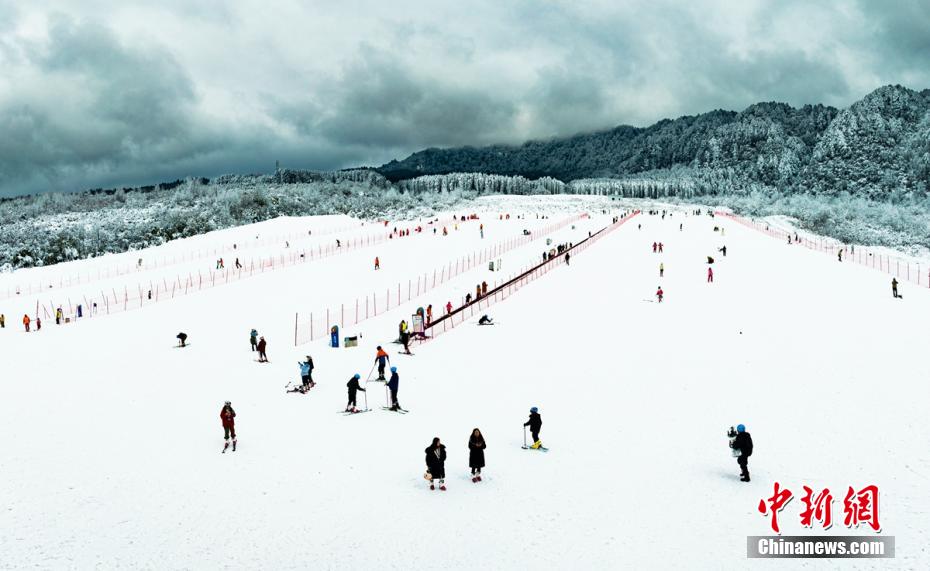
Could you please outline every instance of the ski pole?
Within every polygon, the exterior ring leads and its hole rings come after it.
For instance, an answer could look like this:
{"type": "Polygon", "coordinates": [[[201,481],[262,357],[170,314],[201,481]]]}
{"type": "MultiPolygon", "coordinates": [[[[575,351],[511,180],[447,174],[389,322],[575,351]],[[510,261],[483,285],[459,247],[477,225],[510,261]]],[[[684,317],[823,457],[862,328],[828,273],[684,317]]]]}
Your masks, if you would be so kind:
{"type": "Polygon", "coordinates": [[[528,447],[527,446],[526,435],[526,427],[525,425],[523,426],[524,430],[524,448],[528,447]]]}
{"type": "Polygon", "coordinates": [[[374,362],[373,365],[366,379],[366,383],[367,383],[371,380],[370,379],[375,367],[375,366],[374,362]]]}
{"type": "Polygon", "coordinates": [[[389,408],[391,406],[390,397],[390,393],[389,389],[386,384],[385,386],[386,404],[389,408]]]}
{"type": "Polygon", "coordinates": [[[364,391],[365,395],[365,410],[368,410],[367,395],[367,391],[364,391]]]}

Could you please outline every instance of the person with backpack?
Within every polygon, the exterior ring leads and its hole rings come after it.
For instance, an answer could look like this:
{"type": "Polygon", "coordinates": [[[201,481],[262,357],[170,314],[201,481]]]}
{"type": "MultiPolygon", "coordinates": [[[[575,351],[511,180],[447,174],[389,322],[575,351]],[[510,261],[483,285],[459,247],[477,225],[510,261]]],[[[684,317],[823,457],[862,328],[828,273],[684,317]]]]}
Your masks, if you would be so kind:
{"type": "Polygon", "coordinates": [[[257,347],[259,353],[259,357],[258,362],[269,362],[266,355],[266,351],[267,343],[263,335],[259,340],[257,347]]]}
{"type": "Polygon", "coordinates": [[[314,366],[311,356],[307,355],[305,361],[299,363],[302,384],[305,391],[315,386],[315,382],[312,379],[312,373],[314,366]]]}
{"type": "Polygon", "coordinates": [[[253,328],[250,332],[250,341],[251,349],[253,352],[257,350],[258,334],[257,330],[253,328]]]}
{"type": "Polygon", "coordinates": [[[377,381],[385,381],[385,370],[386,366],[390,361],[388,354],[384,351],[382,347],[379,345],[376,350],[376,355],[375,362],[377,363],[378,373],[377,381]]]}
{"type": "Polygon", "coordinates": [[[387,383],[387,388],[389,389],[391,402],[390,410],[396,411],[401,408],[398,401],[399,381],[399,376],[397,372],[397,367],[393,366],[390,368],[391,374],[390,380],[387,383]]]}
{"type": "Polygon", "coordinates": [[[748,458],[753,454],[753,442],[750,433],[746,432],[744,424],[739,424],[736,429],[737,435],[731,446],[735,450],[739,450],[740,454],[737,459],[739,465],[741,470],[741,475],[740,480],[744,482],[750,482],[750,477],[748,467],[748,458]]]}
{"type": "Polygon", "coordinates": [[[367,390],[359,386],[360,375],[356,373],[349,381],[346,386],[348,390],[348,400],[345,412],[359,412],[357,408],[357,391],[367,392],[365,391],[367,390]]]}
{"type": "Polygon", "coordinates": [[[538,408],[534,406],[530,409],[530,413],[528,421],[524,423],[524,427],[529,426],[533,441],[533,443],[529,448],[536,449],[540,448],[542,444],[539,438],[539,434],[541,430],[542,423],[541,416],[538,412],[538,408]]]}
{"type": "Polygon", "coordinates": [[[485,465],[485,460],[484,451],[486,448],[486,443],[481,432],[478,428],[474,428],[468,442],[469,452],[469,466],[471,470],[473,484],[474,483],[482,481],[481,474],[481,470],[485,465]]]}
{"type": "Polygon", "coordinates": [[[430,486],[430,490],[435,490],[435,486],[438,481],[440,491],[447,490],[444,484],[445,472],[444,465],[447,457],[445,445],[441,444],[439,437],[435,437],[432,441],[431,445],[425,449],[427,472],[429,476],[430,486]]]}

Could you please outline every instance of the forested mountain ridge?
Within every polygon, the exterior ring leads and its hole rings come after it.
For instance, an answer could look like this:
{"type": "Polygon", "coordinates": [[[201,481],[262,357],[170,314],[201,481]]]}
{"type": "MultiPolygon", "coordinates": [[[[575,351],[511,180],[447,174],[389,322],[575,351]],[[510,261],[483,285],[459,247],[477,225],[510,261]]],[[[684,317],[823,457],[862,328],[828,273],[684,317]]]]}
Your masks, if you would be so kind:
{"type": "Polygon", "coordinates": [[[910,193],[926,194],[930,185],[930,90],[916,91],[900,86],[883,86],[842,111],[825,105],[807,105],[797,108],[778,102],[757,103],[740,112],[717,110],[703,114],[663,120],[644,128],[621,126],[609,130],[544,141],[531,141],[519,146],[466,147],[422,150],[400,161],[392,161],[375,170],[394,181],[430,174],[469,172],[555,178],[564,182],[589,178],[623,179],[633,177],[667,179],[667,171],[689,172],[696,186],[696,194],[744,193],[755,187],[788,193],[805,192],[832,194],[844,191],[874,199],[892,198],[910,193]]]}

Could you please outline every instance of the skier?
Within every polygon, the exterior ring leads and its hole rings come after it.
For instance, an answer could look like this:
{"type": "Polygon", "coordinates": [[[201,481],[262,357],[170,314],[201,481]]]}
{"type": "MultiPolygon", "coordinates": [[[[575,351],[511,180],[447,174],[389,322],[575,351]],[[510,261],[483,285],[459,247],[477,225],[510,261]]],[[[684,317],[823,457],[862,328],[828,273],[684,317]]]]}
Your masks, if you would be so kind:
{"type": "Polygon", "coordinates": [[[253,352],[257,350],[258,334],[257,330],[253,328],[250,332],[250,341],[251,349],[253,352]]]}
{"type": "Polygon", "coordinates": [[[267,343],[262,335],[259,340],[257,347],[259,353],[259,357],[258,362],[269,362],[266,355],[266,351],[267,343]]]}
{"type": "Polygon", "coordinates": [[[375,270],[379,270],[380,268],[380,262],[379,257],[376,256],[374,264],[374,268],[375,270]]]}
{"type": "Polygon", "coordinates": [[[55,319],[56,325],[60,325],[62,320],[63,314],[63,310],[59,307],[56,311],[55,315],[55,319]]]}
{"type": "Polygon", "coordinates": [[[430,486],[430,490],[435,490],[435,484],[438,480],[440,490],[445,492],[446,488],[444,484],[445,473],[444,464],[447,456],[445,446],[441,444],[439,438],[435,437],[430,446],[425,449],[427,471],[429,475],[430,486]]]}
{"type": "Polygon", "coordinates": [[[893,295],[894,298],[899,298],[898,289],[897,290],[898,283],[897,279],[893,278],[891,283],[892,287],[893,295]]]}
{"type": "Polygon", "coordinates": [[[385,377],[384,373],[386,365],[389,361],[389,357],[387,353],[383,350],[381,346],[377,346],[377,349],[375,361],[378,367],[378,381],[384,381],[385,377]]]}
{"type": "Polygon", "coordinates": [[[660,263],[659,269],[659,273],[660,277],[664,277],[664,263],[660,263]]]}
{"type": "Polygon", "coordinates": [[[542,444],[539,438],[539,433],[541,430],[542,423],[541,416],[538,412],[538,408],[534,406],[530,410],[529,420],[524,425],[524,427],[529,426],[534,443],[529,448],[536,449],[540,448],[542,444]]]}
{"type": "Polygon", "coordinates": [[[659,304],[663,301],[664,293],[660,285],[657,290],[656,295],[659,304]]]}
{"type": "Polygon", "coordinates": [[[655,242],[653,242],[652,249],[653,249],[653,253],[655,253],[657,252],[658,244],[655,242]]]}
{"type": "Polygon", "coordinates": [[[356,400],[357,391],[367,392],[365,388],[360,387],[359,383],[360,375],[356,373],[349,381],[346,386],[348,390],[348,400],[345,412],[358,412],[356,400]]]}
{"type": "Polygon", "coordinates": [[[469,450],[469,466],[471,469],[472,479],[473,483],[482,481],[481,474],[481,470],[485,465],[484,451],[486,448],[486,443],[480,430],[476,427],[470,436],[468,444],[469,450]]]}
{"type": "Polygon", "coordinates": [[[748,469],[748,457],[752,455],[753,449],[753,442],[750,433],[746,432],[745,427],[742,423],[737,426],[737,435],[731,447],[741,452],[737,460],[741,470],[741,475],[740,480],[746,482],[750,482],[750,477],[748,469]]]}
{"type": "Polygon", "coordinates": [[[409,348],[409,344],[411,333],[405,328],[402,332],[400,337],[400,341],[404,349],[403,353],[409,355],[413,355],[409,348]]]}
{"type": "Polygon", "coordinates": [[[314,367],[313,361],[310,355],[306,355],[306,361],[300,362],[298,364],[300,368],[301,380],[305,391],[314,386],[315,384],[312,379],[312,371],[314,367]]]}
{"type": "Polygon", "coordinates": [[[235,420],[236,414],[231,405],[231,401],[226,401],[221,411],[220,416],[224,430],[224,438],[225,442],[223,450],[224,454],[229,445],[229,440],[232,436],[232,444],[233,450],[235,452],[237,440],[235,429],[235,420]]]}
{"type": "Polygon", "coordinates": [[[30,332],[30,321],[31,321],[28,315],[29,314],[24,314],[23,320],[22,321],[24,325],[25,329],[26,332],[30,332]]]}
{"type": "Polygon", "coordinates": [[[727,247],[724,245],[718,250],[722,253],[723,257],[726,257],[727,247]]]}
{"type": "Polygon", "coordinates": [[[187,334],[183,332],[180,332],[176,337],[179,341],[179,346],[182,347],[186,347],[186,344],[187,334]]]}
{"type": "Polygon", "coordinates": [[[708,284],[713,282],[713,271],[711,267],[708,267],[707,280],[708,284]]]}
{"type": "Polygon", "coordinates": [[[395,411],[401,408],[398,401],[399,380],[399,376],[397,373],[397,367],[393,366],[390,368],[391,373],[391,377],[387,384],[388,389],[390,390],[391,405],[390,409],[395,411]]]}

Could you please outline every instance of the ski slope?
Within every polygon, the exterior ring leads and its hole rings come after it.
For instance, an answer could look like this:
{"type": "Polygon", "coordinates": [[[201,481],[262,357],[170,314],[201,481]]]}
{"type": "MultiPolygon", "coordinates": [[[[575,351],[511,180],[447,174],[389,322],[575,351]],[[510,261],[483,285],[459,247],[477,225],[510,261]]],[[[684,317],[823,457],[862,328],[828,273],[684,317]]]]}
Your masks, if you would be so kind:
{"type": "MultiPolygon", "coordinates": [[[[4,373],[0,382],[0,528],[0,568],[541,569],[928,568],[927,506],[930,501],[925,343],[930,292],[902,285],[903,300],[892,299],[888,276],[776,241],[734,223],[721,237],[708,217],[641,215],[491,309],[493,328],[466,324],[401,356],[391,339],[417,306],[458,299],[489,274],[476,268],[419,299],[364,322],[347,334],[363,334],[359,347],[331,349],[321,341],[293,347],[293,313],[300,308],[326,306],[425,271],[536,223],[537,212],[557,218],[588,211],[590,220],[552,235],[553,243],[577,240],[619,213],[618,204],[592,197],[492,197],[461,213],[480,212],[488,234],[481,240],[475,221],[464,224],[446,240],[426,234],[303,264],[139,309],[27,334],[3,300],[8,327],[0,331],[4,373]],[[805,534],[798,521],[801,486],[830,487],[838,497],[831,534],[872,534],[842,526],[842,496],[847,486],[880,486],[883,534],[896,536],[897,558],[882,560],[746,560],[746,535],[769,535],[769,520],[755,509],[777,480],[799,496],[781,513],[783,534],[805,534]],[[344,417],[345,383],[353,373],[368,377],[377,343],[385,346],[401,376],[399,399],[409,415],[382,411],[384,385],[368,383],[367,414],[344,417]],[[753,435],[752,483],[741,483],[725,437],[726,428],[742,421],[753,435]],[[447,445],[447,492],[427,490],[423,450],[436,435],[447,445]],[[467,438],[479,426],[488,443],[483,483],[469,480],[467,438]],[[545,454],[520,449],[529,406],[541,408],[545,454]],[[226,399],[236,408],[239,449],[223,455],[219,410],[226,399]],[[298,380],[298,359],[314,356],[316,387],[307,395],[284,393],[285,383],[298,380]],[[247,342],[252,326],[268,339],[270,364],[258,364],[247,342]],[[714,283],[706,283],[707,255],[716,257],[714,283]],[[188,332],[190,347],[176,349],[174,334],[188,332]],[[663,304],[653,302],[658,284],[666,291],[663,304]],[[652,241],[664,242],[664,254],[652,254],[652,241]]],[[[504,274],[535,262],[546,247],[542,239],[508,253],[504,274]]]]}

